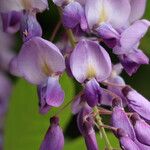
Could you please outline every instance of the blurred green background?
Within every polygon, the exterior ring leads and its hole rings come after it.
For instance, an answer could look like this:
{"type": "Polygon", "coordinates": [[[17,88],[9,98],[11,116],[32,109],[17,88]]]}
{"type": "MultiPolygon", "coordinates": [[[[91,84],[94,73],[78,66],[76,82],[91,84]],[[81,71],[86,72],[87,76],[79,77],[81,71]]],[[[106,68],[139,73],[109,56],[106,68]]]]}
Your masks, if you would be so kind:
{"type": "MultiPolygon", "coordinates": [[[[5,150],[38,150],[40,145],[47,130],[49,126],[49,119],[58,109],[52,109],[49,114],[41,116],[38,112],[38,103],[36,91],[36,87],[28,83],[22,79],[17,79],[14,83],[11,99],[10,100],[9,111],[7,115],[5,131],[5,150]]],[[[150,66],[142,66],[138,72],[132,77],[127,76],[125,72],[122,74],[128,84],[132,85],[132,86],[146,97],[150,99],[150,66]]],[[[50,10],[43,13],[38,16],[38,18],[42,26],[45,38],[49,38],[53,29],[57,23],[59,18],[57,12],[56,8],[50,1],[50,10]]],[[[61,83],[64,90],[65,90],[66,96],[64,105],[73,98],[76,92],[75,86],[74,85],[74,81],[72,81],[65,73],[61,79],[61,83]]],[[[67,136],[65,143],[65,147],[64,150],[67,150],[86,149],[83,139],[80,137],[72,139],[67,136]]],[[[72,116],[70,108],[68,106],[60,115],[61,125],[65,131],[72,116]]],[[[141,48],[150,56],[150,30],[142,41],[141,48]]],[[[118,146],[117,140],[115,138],[111,133],[108,133],[111,142],[113,147],[117,148],[118,146]]],[[[146,12],[144,18],[150,19],[150,1],[148,0],[146,12]]],[[[97,139],[100,146],[100,149],[104,149],[104,141],[98,135],[97,139]]],[[[19,48],[21,44],[19,41],[17,47],[19,48]]],[[[70,132],[75,132],[75,130],[71,130],[70,132]]]]}

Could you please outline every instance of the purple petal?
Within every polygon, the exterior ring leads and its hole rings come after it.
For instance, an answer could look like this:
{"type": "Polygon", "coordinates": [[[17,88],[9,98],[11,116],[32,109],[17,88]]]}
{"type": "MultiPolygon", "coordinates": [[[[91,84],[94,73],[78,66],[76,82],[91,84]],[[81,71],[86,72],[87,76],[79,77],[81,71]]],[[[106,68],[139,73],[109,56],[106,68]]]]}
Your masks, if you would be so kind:
{"type": "Polygon", "coordinates": [[[130,75],[134,74],[132,73],[136,73],[136,72],[140,66],[140,65],[145,64],[149,64],[149,58],[140,50],[136,50],[136,49],[131,52],[132,53],[126,54],[119,56],[121,62],[126,72],[130,75]]]}
{"type": "Polygon", "coordinates": [[[75,0],[78,2],[82,5],[84,6],[85,5],[87,0],[75,0]]]}
{"type": "MultiPolygon", "coordinates": [[[[127,104],[127,101],[123,94],[122,93],[122,88],[115,86],[117,87],[113,86],[108,86],[107,90],[108,89],[109,90],[120,97],[122,101],[123,106],[124,108],[127,104]]],[[[109,79],[109,82],[112,83],[120,85],[125,86],[125,82],[122,77],[118,76],[115,77],[111,79],[109,79]]],[[[110,99],[108,104],[112,104],[112,100],[113,100],[111,96],[111,101],[110,99]]],[[[106,102],[104,103],[108,102],[104,100],[106,99],[102,100],[106,102]]],[[[109,95],[108,98],[110,97],[109,95]]]]}
{"type": "MultiPolygon", "coordinates": [[[[128,137],[122,137],[121,139],[120,137],[120,141],[121,147],[125,150],[140,150],[139,146],[135,143],[128,137]]],[[[142,148],[142,150],[143,150],[143,149],[142,148]]]]}
{"type": "Polygon", "coordinates": [[[136,114],[132,115],[131,119],[133,122],[134,130],[136,134],[136,136],[140,143],[141,142],[143,144],[150,146],[150,135],[149,137],[150,133],[150,128],[149,124],[148,124],[136,114]]]}
{"type": "Polygon", "coordinates": [[[39,101],[39,111],[41,114],[45,114],[51,109],[51,105],[50,107],[46,102],[46,97],[45,97],[47,86],[45,85],[39,85],[37,89],[39,101]]]}
{"type": "Polygon", "coordinates": [[[150,114],[149,116],[150,112],[150,102],[144,97],[136,91],[135,90],[128,87],[127,87],[123,89],[124,96],[126,97],[128,102],[128,106],[131,108],[141,116],[146,119],[149,120],[150,120],[150,114]]]}
{"type": "Polygon", "coordinates": [[[90,131],[91,133],[86,135],[84,138],[86,144],[87,150],[98,150],[97,139],[96,138],[95,131],[93,129],[90,131]]]}
{"type": "Polygon", "coordinates": [[[146,5],[147,0],[130,0],[131,8],[131,12],[129,20],[130,22],[131,23],[139,19],[143,16],[145,11],[146,5]]]}
{"type": "Polygon", "coordinates": [[[19,68],[18,63],[18,57],[16,56],[14,56],[11,60],[9,64],[9,72],[13,75],[20,77],[22,77],[23,76],[19,68]]]}
{"type": "Polygon", "coordinates": [[[137,45],[140,41],[141,39],[146,33],[150,25],[150,22],[146,20],[141,20],[137,21],[129,27],[123,32],[122,32],[120,40],[120,48],[116,47],[114,49],[114,53],[117,54],[121,54],[130,53],[128,52],[132,51],[133,48],[137,46],[137,45]]]}
{"type": "Polygon", "coordinates": [[[90,107],[94,107],[95,106],[99,103],[100,103],[101,99],[102,88],[101,90],[100,86],[95,79],[95,78],[91,79],[90,81],[86,82],[85,87],[84,93],[85,99],[90,107]]]}
{"type": "Polygon", "coordinates": [[[85,10],[87,21],[89,25],[90,28],[93,28],[94,25],[100,24],[104,22],[109,22],[113,27],[118,28],[124,25],[125,22],[127,21],[130,14],[130,6],[129,1],[125,0],[118,0],[120,1],[113,0],[105,1],[99,0],[95,0],[94,3],[90,0],[87,0],[86,4],[85,5],[85,10]],[[118,15],[119,13],[119,17],[117,17],[118,15]],[[122,9],[119,8],[121,7],[122,9]]]}
{"type": "Polygon", "coordinates": [[[42,35],[42,31],[41,27],[36,18],[36,16],[35,12],[26,12],[23,16],[21,20],[21,24],[20,31],[24,42],[25,42],[31,38],[37,36],[41,37],[42,35]]]}
{"type": "Polygon", "coordinates": [[[57,47],[53,44],[50,42],[43,39],[39,37],[35,37],[33,38],[32,38],[26,42],[24,44],[18,56],[18,64],[20,72],[22,73],[25,79],[34,84],[40,84],[44,83],[47,79],[47,77],[51,76],[51,75],[63,72],[65,68],[65,62],[64,58],[57,47]]]}
{"type": "Polygon", "coordinates": [[[118,39],[119,41],[120,36],[118,32],[109,24],[108,23],[104,23],[100,25],[96,30],[100,36],[101,38],[102,36],[102,38],[106,44],[107,45],[111,48],[115,47],[117,43],[118,39]]]}
{"type": "Polygon", "coordinates": [[[115,74],[120,75],[123,69],[123,66],[119,63],[114,65],[113,64],[113,69],[112,73],[115,74]]]}
{"type": "Polygon", "coordinates": [[[140,150],[137,144],[135,143],[134,142],[123,129],[119,128],[117,131],[117,134],[119,138],[120,144],[120,146],[123,148],[121,149],[128,150],[140,150]]]}
{"type": "Polygon", "coordinates": [[[126,132],[130,138],[134,140],[135,136],[134,130],[132,125],[129,119],[128,118],[128,117],[123,109],[123,108],[116,106],[113,108],[112,118],[111,116],[111,121],[112,125],[116,128],[120,128],[124,130],[125,132],[126,130],[126,132]]]}
{"type": "Polygon", "coordinates": [[[73,28],[77,26],[79,24],[81,24],[81,28],[84,30],[88,29],[87,28],[86,20],[85,19],[84,10],[82,6],[77,2],[72,2],[70,3],[66,6],[65,7],[63,11],[63,23],[65,27],[69,28],[73,28]]]}
{"type": "Polygon", "coordinates": [[[86,79],[90,79],[95,77],[97,80],[98,81],[100,82],[108,78],[111,72],[111,61],[108,53],[100,46],[95,42],[86,40],[81,40],[77,45],[70,57],[70,65],[73,76],[75,77],[78,82],[83,83],[86,79]]]}
{"type": "Polygon", "coordinates": [[[13,51],[8,50],[4,49],[5,50],[1,49],[0,52],[0,66],[1,70],[9,71],[9,64],[14,56],[14,55],[13,51]]]}
{"type": "Polygon", "coordinates": [[[52,118],[51,119],[51,125],[48,130],[41,145],[40,150],[63,150],[64,144],[64,136],[62,130],[59,126],[59,119],[55,117],[54,117],[52,118]]]}
{"type": "Polygon", "coordinates": [[[22,12],[12,11],[13,12],[5,13],[1,13],[1,15],[3,26],[3,30],[8,33],[15,33],[19,30],[20,26],[20,21],[22,16],[22,12]]]}
{"type": "Polygon", "coordinates": [[[83,96],[79,93],[75,98],[73,102],[72,101],[71,109],[73,114],[77,114],[79,111],[80,113],[80,111],[86,104],[83,98],[82,99],[83,96]]]}
{"type": "Polygon", "coordinates": [[[58,107],[63,103],[64,99],[64,92],[61,87],[60,85],[57,77],[49,77],[48,79],[46,93],[45,92],[46,96],[46,103],[51,106],[56,107],[58,107]]]}
{"type": "Polygon", "coordinates": [[[31,9],[30,10],[36,9],[36,10],[41,12],[42,11],[43,11],[48,8],[48,1],[46,0],[6,0],[8,1],[4,0],[1,0],[0,3],[0,11],[3,12],[16,11],[27,10],[31,9]]]}
{"type": "Polygon", "coordinates": [[[138,144],[138,146],[140,149],[141,150],[150,150],[150,146],[145,145],[141,143],[137,140],[135,140],[134,142],[137,146],[138,144]]]}
{"type": "Polygon", "coordinates": [[[53,3],[60,7],[68,4],[70,2],[67,0],[53,0],[53,3]]]}

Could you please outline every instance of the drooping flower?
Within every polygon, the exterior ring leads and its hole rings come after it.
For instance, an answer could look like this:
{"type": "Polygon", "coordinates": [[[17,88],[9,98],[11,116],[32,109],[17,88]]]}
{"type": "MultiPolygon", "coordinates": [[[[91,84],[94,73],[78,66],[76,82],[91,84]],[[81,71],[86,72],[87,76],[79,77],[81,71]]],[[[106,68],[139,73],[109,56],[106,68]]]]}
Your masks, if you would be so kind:
{"type": "Polygon", "coordinates": [[[121,33],[121,37],[119,41],[119,44],[114,47],[113,50],[114,53],[117,54],[120,59],[121,62],[124,68],[129,75],[131,75],[136,72],[138,68],[139,68],[141,64],[148,64],[149,62],[149,60],[147,56],[140,50],[138,48],[139,43],[141,39],[146,33],[150,25],[150,22],[146,20],[140,20],[138,21],[137,21],[121,33]]]}
{"type": "Polygon", "coordinates": [[[64,58],[57,47],[54,44],[39,37],[34,37],[24,43],[22,47],[20,52],[13,62],[11,66],[11,71],[17,74],[19,73],[23,77],[28,81],[31,83],[39,86],[41,91],[39,91],[39,98],[42,109],[47,103],[47,105],[57,107],[61,105],[64,99],[64,93],[59,84],[59,76],[65,69],[65,62],[64,58]]]}
{"type": "Polygon", "coordinates": [[[51,124],[47,132],[41,145],[40,150],[63,150],[64,142],[64,136],[62,130],[59,125],[59,118],[55,117],[54,117],[50,119],[50,122],[51,124]]]}
{"type": "Polygon", "coordinates": [[[111,72],[111,61],[109,56],[107,52],[100,46],[95,42],[88,40],[81,40],[77,45],[73,51],[70,57],[70,67],[73,75],[76,79],[77,81],[81,83],[85,83],[85,85],[84,90],[85,88],[84,94],[86,98],[87,96],[87,102],[91,107],[95,106],[98,102],[100,102],[101,89],[99,86],[98,82],[102,82],[104,80],[108,78],[111,72]]]}

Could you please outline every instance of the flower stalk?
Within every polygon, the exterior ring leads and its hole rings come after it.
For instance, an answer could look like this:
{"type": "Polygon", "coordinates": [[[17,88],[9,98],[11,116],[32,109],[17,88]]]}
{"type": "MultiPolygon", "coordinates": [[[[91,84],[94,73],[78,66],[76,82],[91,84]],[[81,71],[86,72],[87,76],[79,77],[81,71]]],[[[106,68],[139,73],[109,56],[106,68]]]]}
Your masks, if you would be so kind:
{"type": "Polygon", "coordinates": [[[109,150],[113,150],[113,149],[107,136],[105,129],[104,130],[103,124],[101,118],[98,114],[99,112],[99,109],[96,107],[95,106],[93,110],[94,112],[94,113],[98,115],[96,115],[95,116],[95,120],[98,126],[99,126],[99,130],[100,130],[104,139],[106,146],[107,149],[109,150]]]}

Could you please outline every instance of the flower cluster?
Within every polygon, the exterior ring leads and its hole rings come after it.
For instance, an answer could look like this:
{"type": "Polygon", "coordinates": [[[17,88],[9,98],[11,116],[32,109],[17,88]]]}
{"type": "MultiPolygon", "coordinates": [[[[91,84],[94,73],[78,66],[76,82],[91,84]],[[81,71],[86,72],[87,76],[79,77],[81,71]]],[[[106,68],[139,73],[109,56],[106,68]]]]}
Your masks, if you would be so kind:
{"type": "MultiPolygon", "coordinates": [[[[53,107],[57,107],[61,106],[64,100],[65,94],[59,82],[61,75],[66,71],[70,77],[76,79],[78,83],[82,85],[82,90],[75,98],[72,102],[72,113],[77,115],[77,125],[84,139],[88,150],[98,150],[98,145],[96,140],[95,125],[102,133],[103,137],[106,142],[106,149],[111,150],[113,149],[106,135],[105,128],[110,129],[119,140],[121,148],[125,150],[150,150],[150,127],[149,123],[150,117],[150,102],[130,86],[126,84],[124,80],[120,75],[124,69],[130,76],[134,74],[142,64],[149,64],[149,58],[145,55],[143,51],[139,49],[140,41],[146,33],[150,25],[150,21],[141,18],[145,12],[146,0],[70,0],[52,0],[58,7],[61,16],[61,20],[66,32],[67,37],[63,38],[60,42],[55,44],[42,38],[42,29],[36,18],[36,14],[48,9],[48,4],[47,0],[1,0],[0,7],[3,28],[5,32],[12,34],[20,31],[23,42],[21,49],[17,55],[12,58],[9,67],[10,72],[15,75],[24,78],[29,82],[37,86],[39,101],[39,109],[40,113],[45,114],[53,107]],[[111,118],[110,125],[104,125],[101,119],[101,114],[110,114],[111,118]],[[109,54],[111,50],[118,60],[118,64],[113,64],[109,54]],[[107,105],[111,109],[105,109],[107,105]]],[[[62,150],[64,145],[64,138],[62,130],[59,125],[59,119],[55,115],[51,120],[50,126],[47,132],[43,142],[40,148],[42,150],[62,150]]]]}

